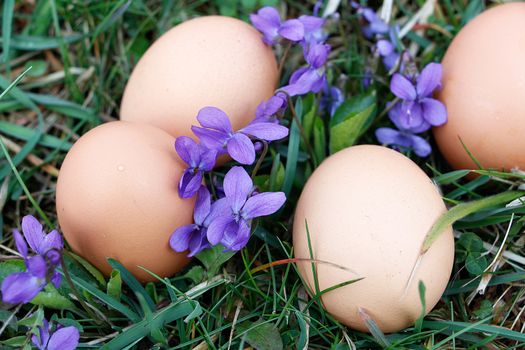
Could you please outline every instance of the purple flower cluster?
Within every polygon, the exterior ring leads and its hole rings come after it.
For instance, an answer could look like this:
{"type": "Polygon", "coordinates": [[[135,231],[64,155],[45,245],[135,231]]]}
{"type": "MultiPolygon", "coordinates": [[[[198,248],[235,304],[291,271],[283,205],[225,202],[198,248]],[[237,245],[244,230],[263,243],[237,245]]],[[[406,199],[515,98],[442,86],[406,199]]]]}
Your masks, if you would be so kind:
{"type": "Polygon", "coordinates": [[[400,100],[396,105],[392,106],[389,112],[389,117],[398,129],[384,128],[379,128],[376,132],[376,136],[381,143],[387,145],[392,145],[399,149],[413,149],[416,154],[421,157],[425,157],[429,155],[431,151],[431,147],[426,140],[416,134],[426,131],[432,126],[436,126],[443,125],[447,120],[447,112],[444,104],[432,97],[433,92],[441,87],[442,70],[441,65],[437,63],[430,63],[424,68],[420,74],[413,77],[408,76],[398,73],[394,74],[391,80],[390,89],[400,100]]]}
{"type": "Polygon", "coordinates": [[[384,21],[378,17],[374,10],[370,8],[362,6],[356,2],[352,2],[352,6],[357,9],[358,14],[366,21],[366,25],[362,27],[363,34],[367,39],[375,40],[374,53],[381,57],[383,64],[388,71],[392,70],[394,68],[400,57],[400,53],[397,48],[398,26],[390,26],[384,21]]]}
{"type": "Polygon", "coordinates": [[[54,230],[47,234],[43,230],[42,226],[34,216],[27,215],[22,220],[22,226],[23,236],[18,230],[14,230],[13,234],[17,249],[23,258],[26,266],[26,271],[14,273],[6,277],[2,283],[1,289],[2,293],[2,302],[11,304],[24,303],[30,302],[50,281],[57,288],[60,286],[61,276],[56,269],[61,263],[61,254],[63,247],[63,241],[61,236],[58,231],[54,230]]]}
{"type": "Polygon", "coordinates": [[[278,43],[281,39],[288,40],[301,46],[307,66],[299,68],[291,76],[288,85],[280,88],[280,90],[291,96],[303,95],[311,92],[316,93],[320,92],[327,84],[326,77],[326,69],[325,67],[331,47],[325,43],[327,35],[323,29],[325,20],[319,17],[303,15],[295,19],[289,19],[283,22],[277,10],[272,7],[263,7],[257,13],[250,16],[252,23],[263,35],[263,40],[268,44],[273,45],[278,43]]]}
{"type": "Polygon", "coordinates": [[[323,91],[323,105],[332,115],[343,99],[341,91],[334,87],[330,88],[326,80],[325,67],[331,47],[325,43],[327,36],[323,29],[324,19],[314,16],[301,16],[296,19],[282,20],[277,10],[272,7],[265,7],[249,17],[253,24],[263,35],[263,41],[269,45],[274,45],[283,40],[287,40],[302,47],[307,66],[300,68],[292,74],[288,85],[281,88],[269,99],[260,103],[256,110],[256,116],[250,124],[239,130],[234,130],[226,113],[218,108],[210,106],[202,108],[196,116],[200,126],[192,126],[192,130],[199,141],[183,136],[176,139],[175,148],[181,159],[188,165],[179,181],[179,194],[181,198],[190,198],[197,195],[194,213],[194,223],[177,228],[170,238],[170,246],[177,252],[189,251],[190,257],[213,245],[221,244],[228,250],[240,250],[248,243],[253,219],[275,213],[285,203],[285,195],[281,192],[258,193],[250,177],[244,168],[237,166],[229,170],[224,179],[221,191],[215,183],[207,186],[214,186],[215,201],[208,188],[204,184],[204,174],[212,171],[218,157],[227,154],[236,162],[243,165],[253,164],[261,144],[283,139],[288,136],[288,128],[278,123],[287,107],[289,97],[323,91]]]}
{"type": "Polygon", "coordinates": [[[42,326],[37,326],[38,334],[33,334],[31,338],[33,345],[40,350],[73,350],[77,348],[80,336],[77,328],[73,326],[63,327],[58,325],[54,332],[51,333],[52,327],[46,319],[43,319],[42,326]]]}
{"type": "Polygon", "coordinates": [[[279,124],[279,115],[283,113],[287,106],[286,95],[278,92],[267,101],[262,102],[257,108],[254,120],[244,128],[234,131],[226,113],[215,107],[204,107],[198,112],[197,119],[201,126],[192,126],[192,130],[198,139],[199,143],[186,136],[178,137],[175,142],[175,149],[179,156],[188,166],[183,173],[179,183],[179,194],[181,198],[190,198],[197,195],[194,213],[194,223],[177,228],[170,238],[170,246],[177,252],[189,251],[189,256],[193,256],[212,245],[220,243],[228,250],[241,250],[246,244],[249,237],[252,218],[273,214],[284,204],[284,195],[280,192],[266,194],[269,200],[275,200],[267,204],[274,210],[254,210],[252,216],[239,216],[238,206],[233,207],[229,205],[231,197],[238,201],[235,192],[230,192],[231,184],[243,180],[245,184],[247,176],[250,182],[250,191],[254,190],[251,180],[245,170],[241,167],[232,168],[226,175],[223,186],[225,191],[214,191],[224,195],[213,202],[208,188],[203,183],[205,173],[213,171],[218,156],[227,154],[234,160],[243,165],[250,165],[254,163],[256,155],[255,141],[269,142],[288,137],[288,128],[279,124]],[[223,222],[227,218],[231,219],[226,231],[220,232],[216,222],[223,222]],[[210,235],[209,227],[213,228],[210,235]]]}

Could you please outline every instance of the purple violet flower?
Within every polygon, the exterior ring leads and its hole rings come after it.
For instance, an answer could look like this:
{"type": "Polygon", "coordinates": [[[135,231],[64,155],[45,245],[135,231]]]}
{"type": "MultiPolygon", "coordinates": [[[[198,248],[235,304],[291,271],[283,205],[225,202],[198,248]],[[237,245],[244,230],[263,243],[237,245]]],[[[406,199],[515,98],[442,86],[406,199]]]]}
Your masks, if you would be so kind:
{"type": "Polygon", "coordinates": [[[409,129],[417,127],[426,122],[434,126],[443,125],[447,120],[447,113],[446,108],[443,103],[431,97],[433,92],[441,86],[442,70],[441,64],[435,63],[429,63],[423,70],[417,78],[415,84],[410,79],[403,75],[398,73],[394,74],[390,84],[390,88],[393,94],[402,99],[400,123],[404,129],[409,129]]]}
{"type": "Polygon", "coordinates": [[[279,13],[274,7],[267,6],[258,10],[256,14],[251,14],[250,19],[255,28],[259,30],[263,35],[263,41],[269,45],[273,45],[282,37],[291,41],[297,42],[304,39],[305,29],[303,23],[296,19],[292,19],[282,22],[279,13]]]}
{"type": "Polygon", "coordinates": [[[325,23],[325,19],[315,16],[302,15],[297,19],[303,24],[304,30],[304,37],[302,41],[303,44],[318,43],[322,43],[327,39],[328,35],[323,29],[325,23]]]}
{"type": "Polygon", "coordinates": [[[386,69],[389,71],[395,66],[400,56],[400,55],[396,50],[395,46],[389,40],[385,39],[380,39],[376,44],[377,51],[382,58],[383,63],[386,69]]]}
{"type": "Polygon", "coordinates": [[[37,326],[38,334],[33,334],[31,338],[33,345],[40,350],[73,350],[77,348],[79,341],[80,334],[77,328],[73,326],[63,327],[59,325],[53,334],[51,331],[51,326],[46,319],[43,319],[42,326],[37,326]]]}
{"type": "Polygon", "coordinates": [[[431,125],[425,121],[416,127],[406,129],[401,122],[403,113],[401,104],[397,103],[389,112],[389,116],[391,120],[399,130],[397,130],[390,128],[380,128],[376,130],[376,137],[381,144],[394,146],[397,149],[413,149],[415,154],[421,157],[427,157],[431,152],[431,146],[426,140],[419,136],[415,135],[417,133],[423,132],[429,129],[431,125]]]}
{"type": "Polygon", "coordinates": [[[185,136],[181,136],[176,139],[175,144],[175,148],[180,158],[189,165],[188,167],[184,172],[180,180],[178,189],[180,198],[191,198],[199,189],[201,185],[204,172],[211,171],[215,165],[217,154],[217,150],[209,149],[197,143],[192,139],[185,136]]]}
{"type": "Polygon", "coordinates": [[[209,242],[213,245],[220,243],[228,250],[240,250],[246,245],[250,237],[251,225],[252,220],[258,217],[270,215],[276,212],[284,203],[286,198],[283,192],[267,192],[254,194],[254,185],[248,173],[241,167],[236,166],[227,172],[224,181],[224,185],[225,197],[220,199],[216,202],[220,207],[221,214],[214,218],[208,228],[207,235],[209,242]]]}
{"type": "Polygon", "coordinates": [[[290,78],[289,84],[279,89],[291,96],[302,95],[311,92],[318,93],[326,83],[325,65],[331,48],[329,45],[320,43],[312,43],[304,48],[304,52],[305,58],[309,66],[300,68],[294,72],[290,78]]]}
{"type": "Polygon", "coordinates": [[[382,19],[378,17],[375,11],[370,8],[361,6],[359,3],[353,1],[352,6],[357,9],[357,13],[359,14],[367,21],[368,25],[363,27],[362,30],[364,36],[369,39],[374,37],[376,35],[383,35],[389,32],[389,26],[382,19]]]}
{"type": "Polygon", "coordinates": [[[334,114],[338,107],[343,103],[344,99],[343,93],[340,89],[335,86],[329,86],[327,83],[323,89],[323,93],[320,100],[320,108],[326,110],[332,117],[334,114]]]}
{"type": "Polygon", "coordinates": [[[17,229],[13,231],[16,247],[24,259],[27,270],[23,272],[18,272],[11,274],[4,279],[1,288],[3,302],[11,304],[26,303],[30,301],[50,282],[57,288],[60,286],[61,276],[56,269],[60,264],[63,241],[61,236],[55,229],[46,235],[42,226],[34,216],[27,215],[22,220],[22,225],[23,237],[17,229]],[[37,254],[32,256],[28,255],[28,246],[37,254]]]}
{"type": "Polygon", "coordinates": [[[239,163],[249,165],[255,161],[255,151],[253,143],[247,135],[252,136],[265,141],[273,141],[281,139],[288,135],[288,129],[281,125],[270,122],[259,121],[251,123],[237,132],[234,132],[228,117],[223,111],[215,107],[204,107],[198,112],[197,119],[202,127],[192,126],[192,130],[196,136],[200,139],[201,144],[209,149],[216,150],[219,155],[227,153],[235,160],[239,163]]]}
{"type": "Polygon", "coordinates": [[[221,204],[225,207],[226,203],[217,201],[212,204],[211,201],[211,196],[208,190],[205,186],[201,186],[198,192],[197,198],[194,211],[194,223],[192,224],[183,226],[176,229],[170,238],[170,245],[173,250],[177,252],[184,252],[189,250],[189,257],[193,256],[210,246],[210,245],[207,239],[207,228],[216,215],[224,212],[224,208],[220,208],[221,204]]]}
{"type": "Polygon", "coordinates": [[[256,117],[252,123],[261,122],[280,123],[276,114],[283,113],[287,106],[287,98],[285,94],[281,92],[277,92],[276,94],[266,101],[261,102],[258,106],[256,110],[256,117]]]}

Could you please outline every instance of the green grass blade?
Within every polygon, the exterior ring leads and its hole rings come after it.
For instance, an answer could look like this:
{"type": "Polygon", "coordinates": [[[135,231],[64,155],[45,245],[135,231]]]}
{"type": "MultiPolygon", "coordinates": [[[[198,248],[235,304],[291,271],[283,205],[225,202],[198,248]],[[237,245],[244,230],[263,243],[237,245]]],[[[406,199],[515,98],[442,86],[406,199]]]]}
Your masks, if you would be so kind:
{"type": "MultiPolygon", "coordinates": [[[[27,141],[31,139],[38,131],[33,128],[26,127],[19,125],[0,120],[0,131],[5,134],[11,136],[20,140],[27,141]]],[[[68,151],[72,146],[72,144],[56,137],[51,135],[43,134],[38,143],[42,146],[48,147],[53,149],[57,149],[63,151],[68,151]]]]}
{"type": "Polygon", "coordinates": [[[120,272],[122,279],[132,290],[135,293],[142,296],[145,302],[148,306],[151,311],[155,310],[155,304],[145,289],[135,277],[121,264],[117,261],[113,259],[109,258],[108,262],[112,267],[120,272]]]}
{"type": "MultiPolygon", "coordinates": [[[[294,117],[290,130],[286,166],[285,171],[285,175],[283,187],[283,192],[288,196],[292,188],[296,173],[297,167],[297,162],[299,153],[300,139],[300,129],[294,117]]],[[[295,110],[299,119],[302,112],[302,104],[300,103],[301,99],[298,99],[295,110]]]]}
{"type": "Polygon", "coordinates": [[[119,335],[104,345],[101,349],[122,349],[131,344],[147,336],[154,329],[163,327],[166,324],[190,315],[193,310],[191,302],[187,301],[183,301],[181,302],[175,303],[155,313],[151,316],[151,320],[146,319],[139,322],[124,331],[119,335]]]}
{"type": "Polygon", "coordinates": [[[10,48],[11,35],[12,31],[12,26],[14,10],[14,0],[4,0],[3,6],[2,27],[2,46],[3,52],[2,56],[3,58],[3,62],[8,62],[9,58],[10,48]]]}
{"type": "Polygon", "coordinates": [[[444,214],[435,222],[426,236],[421,249],[421,254],[425,254],[432,245],[439,237],[444,230],[455,222],[471,214],[481,210],[507,203],[515,199],[525,195],[525,191],[509,191],[474,201],[462,203],[452,208],[444,214]]]}
{"type": "Polygon", "coordinates": [[[423,321],[423,328],[444,331],[444,330],[457,332],[456,335],[463,330],[467,329],[470,332],[480,332],[486,334],[483,336],[491,335],[495,335],[511,340],[525,342],[525,334],[520,332],[514,331],[503,327],[485,324],[486,320],[485,319],[473,324],[467,322],[445,321],[423,321]]]}

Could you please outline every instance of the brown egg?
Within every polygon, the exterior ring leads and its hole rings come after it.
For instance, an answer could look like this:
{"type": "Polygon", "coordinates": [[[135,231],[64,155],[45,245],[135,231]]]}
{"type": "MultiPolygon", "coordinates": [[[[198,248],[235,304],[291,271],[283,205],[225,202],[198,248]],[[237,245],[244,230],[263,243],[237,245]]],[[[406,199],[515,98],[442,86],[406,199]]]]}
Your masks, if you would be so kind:
{"type": "Polygon", "coordinates": [[[453,40],[443,60],[443,88],[438,98],[445,103],[449,114],[448,123],[441,127],[434,128],[434,134],[440,150],[451,165],[457,169],[478,169],[477,165],[472,161],[462,145],[460,139],[484,168],[489,168],[509,170],[513,168],[525,169],[525,91],[525,3],[509,3],[502,5],[498,5],[480,15],[466,25],[453,40]]]}
{"type": "MultiPolygon", "coordinates": [[[[451,228],[444,232],[424,256],[412,282],[406,287],[413,267],[417,260],[424,237],[436,219],[447,210],[437,189],[432,182],[418,166],[402,154],[380,146],[362,145],[345,149],[329,157],[314,171],[304,188],[296,209],[293,231],[293,244],[296,257],[310,259],[306,226],[307,221],[314,259],[322,261],[316,264],[320,291],[347,281],[362,278],[362,280],[333,290],[323,294],[322,301],[327,311],[341,322],[354,329],[368,331],[359,314],[359,308],[363,308],[384,332],[395,332],[413,324],[422,311],[418,290],[419,279],[425,282],[426,290],[426,312],[430,311],[439,300],[448,282],[453,263],[454,251],[454,242],[451,228]]],[[[299,271],[311,290],[316,291],[311,262],[299,262],[299,271]]]]}
{"type": "Polygon", "coordinates": [[[161,130],[144,124],[118,121],[101,125],[89,131],[77,141],[67,155],[60,170],[56,191],[57,215],[62,232],[73,250],[108,275],[112,269],[105,259],[109,257],[119,261],[141,281],[154,281],[154,277],[139,267],[143,267],[162,277],[169,277],[183,268],[189,261],[185,254],[176,253],[169,247],[168,239],[177,227],[192,223],[194,200],[184,200],[178,197],[177,185],[184,168],[173,148],[173,137],[161,130]]]}
{"type": "Polygon", "coordinates": [[[125,90],[120,110],[121,120],[146,122],[163,129],[175,137],[184,135],[193,137],[190,127],[198,124],[196,117],[199,110],[206,106],[218,107],[227,113],[235,130],[239,129],[248,124],[254,117],[257,105],[272,96],[278,81],[277,63],[270,47],[264,44],[260,33],[248,24],[237,19],[219,16],[205,16],[187,21],[173,28],[158,39],[147,51],[134,69],[125,90]]]}

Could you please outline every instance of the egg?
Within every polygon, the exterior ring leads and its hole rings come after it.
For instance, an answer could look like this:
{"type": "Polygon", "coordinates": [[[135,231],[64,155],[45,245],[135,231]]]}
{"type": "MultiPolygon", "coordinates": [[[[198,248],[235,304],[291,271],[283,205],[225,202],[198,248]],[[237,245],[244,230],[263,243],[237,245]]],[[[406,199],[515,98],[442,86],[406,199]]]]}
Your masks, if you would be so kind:
{"type": "Polygon", "coordinates": [[[441,152],[453,168],[460,169],[477,169],[478,167],[464,148],[461,141],[483,167],[509,171],[514,168],[525,170],[525,75],[525,3],[516,2],[496,6],[482,13],[466,25],[453,40],[443,59],[443,87],[438,97],[446,105],[448,112],[448,122],[443,126],[434,128],[435,138],[441,152]]]}
{"type": "MultiPolygon", "coordinates": [[[[368,331],[359,314],[360,309],[364,310],[378,325],[383,332],[395,332],[413,324],[422,311],[418,289],[418,284],[421,279],[426,287],[426,312],[430,311],[439,300],[448,282],[452,268],[454,255],[454,242],[451,227],[446,230],[423,257],[412,280],[408,283],[426,234],[433,224],[446,210],[438,189],[421,169],[404,155],[384,147],[369,145],[361,145],[342,150],[328,158],[315,170],[305,185],[296,208],[293,229],[293,244],[296,259],[316,259],[317,278],[320,291],[351,280],[362,279],[327,292],[321,298],[325,309],[343,324],[360,331],[368,331]],[[311,242],[312,256],[309,251],[308,234],[311,242]]],[[[298,260],[298,271],[312,292],[316,290],[311,261],[298,260]]]]}
{"type": "Polygon", "coordinates": [[[71,248],[107,275],[112,271],[106,259],[112,258],[117,260],[142,282],[157,280],[140,267],[142,267],[162,277],[169,277],[183,268],[189,261],[185,253],[176,253],[169,246],[169,239],[174,230],[180,226],[192,223],[194,201],[179,199],[177,187],[184,166],[174,150],[173,137],[161,130],[145,124],[118,121],[101,125],[84,134],[73,146],[65,158],[59,173],[56,190],[56,201],[58,220],[62,231],[71,248]]]}
{"type": "Polygon", "coordinates": [[[261,34],[251,26],[241,20],[220,16],[205,16],[190,20],[176,26],[160,37],[146,52],[136,65],[125,88],[120,111],[121,120],[145,122],[160,128],[177,137],[183,135],[193,137],[190,127],[198,124],[196,117],[199,110],[207,105],[221,108],[229,116],[234,130],[240,129],[254,119],[257,105],[272,96],[278,81],[278,72],[276,60],[271,48],[263,43],[261,34]]]}

